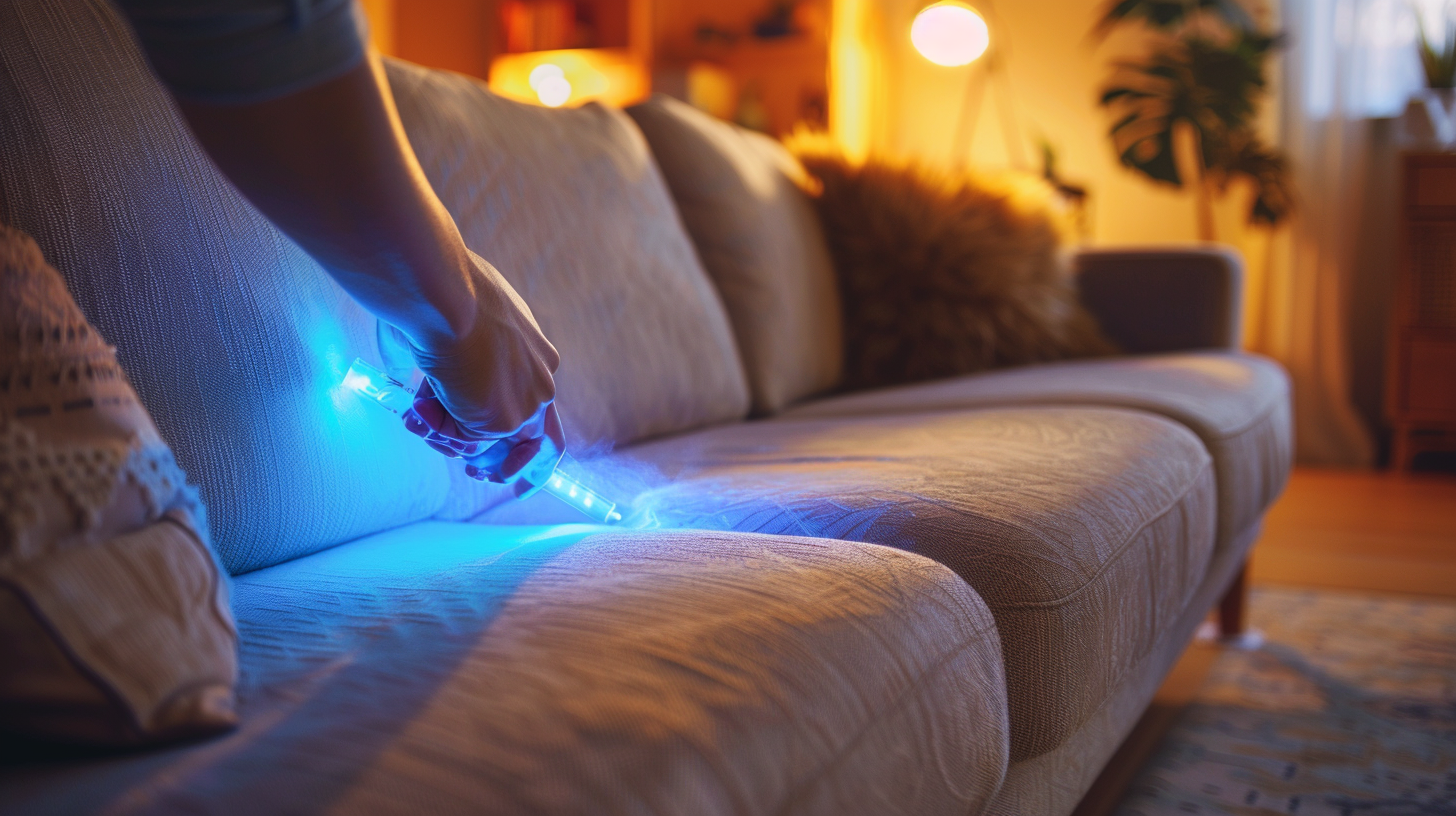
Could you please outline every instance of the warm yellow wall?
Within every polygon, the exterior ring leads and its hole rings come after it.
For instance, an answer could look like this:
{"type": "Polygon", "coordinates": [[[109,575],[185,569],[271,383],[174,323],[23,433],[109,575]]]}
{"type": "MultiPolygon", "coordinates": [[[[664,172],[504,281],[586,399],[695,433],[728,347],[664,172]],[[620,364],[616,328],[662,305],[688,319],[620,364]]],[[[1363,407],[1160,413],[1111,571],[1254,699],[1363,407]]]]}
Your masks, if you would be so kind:
{"type": "Polygon", "coordinates": [[[387,55],[395,55],[395,20],[396,0],[361,0],[361,4],[369,21],[371,44],[380,52],[387,55]]]}
{"type": "Polygon", "coordinates": [[[360,0],[371,27],[371,42],[380,52],[426,66],[454,71],[485,79],[488,75],[490,61],[496,51],[496,7],[492,0],[360,0]]]}
{"type": "MultiPolygon", "coordinates": [[[[1187,193],[1155,185],[1119,165],[1106,136],[1110,118],[1095,102],[1107,75],[1107,61],[1121,53],[1137,53],[1138,39],[1120,36],[1100,45],[1087,36],[1107,0],[1003,0],[984,8],[1004,67],[996,86],[986,90],[970,156],[974,167],[1001,168],[1013,165],[1004,141],[998,92],[1009,91],[1028,169],[1040,170],[1038,142],[1043,137],[1057,147],[1061,175],[1090,189],[1092,196],[1092,240],[1099,243],[1184,241],[1196,239],[1193,199],[1187,193]]],[[[864,71],[863,90],[850,90],[839,83],[847,68],[839,67],[831,97],[841,107],[834,114],[839,135],[867,139],[871,150],[897,157],[914,157],[936,165],[950,164],[957,118],[973,71],[986,71],[985,59],[966,67],[946,68],[929,63],[914,51],[907,36],[914,16],[929,0],[836,0],[834,65],[854,62],[844,56],[845,32],[857,31],[879,64],[864,71]],[[848,100],[867,107],[861,135],[840,121],[848,100]]],[[[1241,243],[1240,206],[1233,202],[1219,214],[1220,239],[1241,243]]]]}
{"type": "MultiPolygon", "coordinates": [[[[1057,148],[1062,175],[1091,189],[1091,239],[1098,244],[1193,240],[1196,236],[1193,200],[1187,193],[1155,185],[1118,164],[1106,135],[1109,118],[1095,103],[1111,58],[1140,51],[1136,36],[1120,36],[1099,45],[1087,35],[1107,0],[1000,0],[989,5],[984,7],[1003,68],[995,86],[987,86],[970,156],[973,166],[994,169],[1013,164],[1005,146],[998,93],[1009,91],[1028,169],[1040,169],[1037,141],[1045,137],[1057,148]]],[[[912,18],[929,0],[833,0],[830,105],[831,125],[855,155],[870,151],[943,165],[953,161],[952,143],[961,104],[973,72],[986,70],[986,59],[965,68],[935,67],[915,53],[907,36],[912,18]]],[[[364,0],[377,48],[416,61],[485,76],[490,2],[459,0],[364,0]]],[[[656,0],[651,18],[662,58],[671,59],[705,18],[731,30],[744,28],[766,3],[749,0],[656,0]]],[[[1232,201],[1219,211],[1219,238],[1243,246],[1255,267],[1263,254],[1260,237],[1243,234],[1241,202],[1232,201]]]]}

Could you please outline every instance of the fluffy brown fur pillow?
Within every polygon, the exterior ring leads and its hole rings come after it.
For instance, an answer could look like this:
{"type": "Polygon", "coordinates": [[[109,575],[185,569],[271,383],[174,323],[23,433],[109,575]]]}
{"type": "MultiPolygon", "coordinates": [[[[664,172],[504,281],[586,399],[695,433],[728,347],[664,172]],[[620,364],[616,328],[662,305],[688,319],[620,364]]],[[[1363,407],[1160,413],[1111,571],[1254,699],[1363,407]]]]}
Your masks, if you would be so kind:
{"type": "Polygon", "coordinates": [[[1048,191],[1038,182],[941,177],[920,169],[873,162],[856,167],[837,156],[800,150],[800,159],[820,186],[816,200],[840,280],[845,314],[845,387],[866,388],[965,374],[996,367],[1114,353],[1114,348],[1080,304],[1061,243],[1061,225],[1048,191]]]}

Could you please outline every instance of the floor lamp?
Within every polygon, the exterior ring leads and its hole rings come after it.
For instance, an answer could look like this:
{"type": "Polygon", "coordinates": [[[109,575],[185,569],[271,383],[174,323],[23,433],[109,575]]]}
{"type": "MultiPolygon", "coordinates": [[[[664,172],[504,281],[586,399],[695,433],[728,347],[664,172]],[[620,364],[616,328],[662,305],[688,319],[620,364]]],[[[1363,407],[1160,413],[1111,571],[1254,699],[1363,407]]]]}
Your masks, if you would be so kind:
{"type": "MultiPolygon", "coordinates": [[[[916,16],[911,26],[911,42],[920,55],[937,66],[954,67],[969,65],[986,55],[991,45],[990,28],[981,13],[959,0],[943,0],[924,7],[916,16]]],[[[987,60],[985,71],[968,77],[966,94],[963,99],[954,136],[953,150],[960,168],[966,165],[988,78],[994,78],[1000,74],[1000,60],[993,53],[987,60]]],[[[1024,148],[1015,133],[1015,122],[1008,90],[1002,87],[997,90],[1002,106],[1001,120],[1008,157],[1018,166],[1026,167],[1024,148]]]]}

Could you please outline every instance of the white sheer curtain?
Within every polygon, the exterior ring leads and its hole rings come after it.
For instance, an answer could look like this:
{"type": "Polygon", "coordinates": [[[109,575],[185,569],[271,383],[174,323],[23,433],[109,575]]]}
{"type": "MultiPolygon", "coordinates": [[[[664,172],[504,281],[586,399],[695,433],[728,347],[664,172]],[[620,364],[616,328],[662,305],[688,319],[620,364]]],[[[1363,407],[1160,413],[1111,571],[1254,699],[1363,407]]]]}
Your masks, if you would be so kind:
{"type": "Polygon", "coordinates": [[[1313,119],[1399,116],[1410,98],[1426,86],[1416,47],[1419,18],[1424,22],[1426,33],[1439,41],[1456,15],[1456,0],[1286,0],[1285,25],[1292,35],[1292,58],[1302,70],[1303,89],[1291,84],[1290,91],[1302,91],[1303,114],[1313,119]]]}
{"type": "Polygon", "coordinates": [[[1272,260],[1260,313],[1252,316],[1251,345],[1285,363],[1294,381],[1297,458],[1306,464],[1369,465],[1374,457],[1371,435],[1353,407],[1350,394],[1349,299],[1360,227],[1361,204],[1369,170],[1369,118],[1397,115],[1424,83],[1415,49],[1416,13],[1428,14],[1428,29],[1444,15],[1448,0],[1287,0],[1282,7],[1283,26],[1291,38],[1284,65],[1282,140],[1292,160],[1298,207],[1286,251],[1272,260]]]}

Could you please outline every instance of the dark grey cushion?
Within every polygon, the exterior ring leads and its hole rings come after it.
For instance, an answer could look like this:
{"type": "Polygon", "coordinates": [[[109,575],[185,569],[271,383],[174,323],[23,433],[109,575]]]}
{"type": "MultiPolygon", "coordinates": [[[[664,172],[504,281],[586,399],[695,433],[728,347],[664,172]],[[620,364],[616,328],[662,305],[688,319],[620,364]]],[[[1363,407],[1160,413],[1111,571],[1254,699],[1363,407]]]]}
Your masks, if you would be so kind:
{"type": "Polygon", "coordinates": [[[1082,302],[1096,317],[1106,335],[1125,352],[1135,354],[1215,348],[1232,349],[1239,347],[1243,267],[1241,257],[1229,247],[1210,246],[1202,247],[1151,249],[1087,249],[1074,256],[1082,302]]]}

